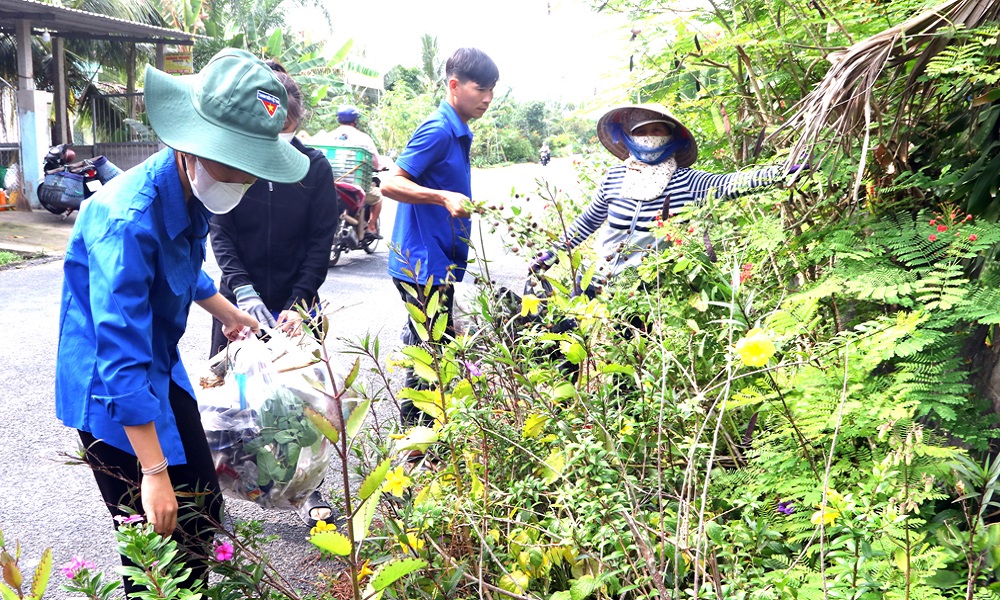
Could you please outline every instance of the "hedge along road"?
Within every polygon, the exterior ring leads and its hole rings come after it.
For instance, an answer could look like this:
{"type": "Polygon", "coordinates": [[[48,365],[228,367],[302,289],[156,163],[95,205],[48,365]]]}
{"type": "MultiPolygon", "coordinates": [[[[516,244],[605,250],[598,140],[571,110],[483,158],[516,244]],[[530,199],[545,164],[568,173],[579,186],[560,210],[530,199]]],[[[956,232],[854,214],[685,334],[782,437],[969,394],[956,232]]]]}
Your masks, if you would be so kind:
{"type": "MultiPolygon", "coordinates": [[[[44,548],[52,547],[56,567],[78,556],[86,558],[111,575],[118,562],[110,518],[89,471],[83,466],[66,464],[59,453],[75,453],[79,445],[75,431],[63,427],[54,414],[53,388],[62,274],[62,261],[56,261],[0,271],[0,298],[5,324],[0,335],[0,454],[0,528],[10,549],[19,540],[23,550],[20,564],[24,573],[32,572],[44,548]]],[[[407,314],[386,272],[388,245],[383,241],[372,256],[356,250],[346,254],[331,271],[319,294],[328,302],[335,336],[356,339],[369,332],[378,336],[384,354],[399,347],[399,334],[407,314]]],[[[268,549],[274,565],[303,589],[311,588],[318,572],[331,570],[331,565],[314,559],[318,555],[306,541],[307,530],[295,513],[262,509],[248,502],[232,500],[226,502],[227,520],[260,519],[266,533],[278,536],[268,549]]],[[[534,192],[536,178],[542,177],[569,190],[576,184],[570,159],[554,159],[547,167],[531,164],[473,171],[473,186],[477,200],[499,203],[519,202],[510,197],[512,187],[521,194],[534,192]]],[[[527,256],[503,251],[502,239],[484,228],[482,244],[490,263],[491,278],[519,290],[526,273],[527,256]]],[[[210,316],[195,305],[179,348],[190,375],[196,380],[204,367],[210,343],[210,316]]],[[[382,214],[383,234],[389,240],[396,204],[387,200],[382,214]]],[[[64,577],[56,571],[52,577],[46,598],[69,598],[68,594],[58,589],[64,577]]],[[[327,494],[343,480],[338,470],[331,466],[323,488],[327,494]]],[[[379,418],[396,419],[391,401],[379,404],[379,418]]],[[[205,269],[218,280],[219,271],[211,257],[205,269]]],[[[459,302],[471,293],[469,283],[459,286],[459,302]]],[[[542,203],[538,199],[525,209],[532,210],[542,203]]],[[[478,228],[473,234],[474,244],[479,245],[478,228]]],[[[342,361],[347,366],[352,357],[343,356],[342,361]]]]}

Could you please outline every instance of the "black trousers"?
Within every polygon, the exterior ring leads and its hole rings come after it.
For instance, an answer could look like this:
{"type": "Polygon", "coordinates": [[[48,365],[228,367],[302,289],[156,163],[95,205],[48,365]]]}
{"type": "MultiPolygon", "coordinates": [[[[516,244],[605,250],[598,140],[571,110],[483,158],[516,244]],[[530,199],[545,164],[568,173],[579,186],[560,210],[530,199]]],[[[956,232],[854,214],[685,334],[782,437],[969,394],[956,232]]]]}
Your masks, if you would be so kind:
{"type": "MultiPolygon", "coordinates": [[[[185,465],[169,465],[168,470],[174,489],[180,493],[177,526],[172,536],[182,550],[180,557],[193,570],[187,583],[190,588],[197,580],[207,580],[208,566],[205,557],[210,556],[214,531],[222,520],[223,502],[213,460],[201,422],[195,398],[171,381],[170,401],[180,434],[187,461],[185,465]]],[[[135,456],[97,440],[90,433],[80,431],[80,437],[87,451],[87,459],[91,466],[98,486],[112,517],[128,515],[119,506],[124,506],[139,514],[143,513],[138,485],[141,480],[140,466],[135,456]]],[[[128,596],[139,590],[125,577],[125,591],[128,596]]],[[[135,566],[122,555],[122,565],[135,566]]]]}
{"type": "MultiPolygon", "coordinates": [[[[429,298],[424,296],[425,286],[393,277],[393,282],[401,297],[404,302],[418,307],[423,311],[429,298]],[[402,285],[406,284],[416,290],[418,296],[413,296],[402,285]]],[[[430,295],[437,291],[440,295],[439,300],[439,310],[447,310],[447,317],[446,336],[454,336],[453,304],[454,298],[454,287],[451,283],[433,286],[430,291],[430,295]]],[[[408,400],[404,400],[400,403],[401,421],[404,427],[419,425],[433,425],[433,419],[426,413],[417,408],[408,400]]],[[[403,342],[408,345],[419,345],[423,343],[418,334],[412,318],[408,316],[406,328],[403,333],[403,342]]],[[[414,374],[413,368],[407,368],[405,378],[404,387],[415,389],[427,389],[429,385],[414,374]]],[[[426,328],[430,331],[430,323],[426,328]]]]}

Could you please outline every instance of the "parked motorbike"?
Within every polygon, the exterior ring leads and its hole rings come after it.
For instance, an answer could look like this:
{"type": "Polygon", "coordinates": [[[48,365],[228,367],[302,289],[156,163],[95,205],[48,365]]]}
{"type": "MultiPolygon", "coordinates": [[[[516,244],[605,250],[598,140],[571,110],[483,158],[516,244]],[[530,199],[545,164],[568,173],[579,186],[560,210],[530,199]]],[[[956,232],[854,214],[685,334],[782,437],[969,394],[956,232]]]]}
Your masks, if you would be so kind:
{"type": "Polygon", "coordinates": [[[122,172],[105,157],[101,156],[73,163],[76,154],[68,144],[60,144],[50,148],[43,161],[44,179],[37,189],[37,194],[40,204],[51,213],[68,217],[74,210],[79,210],[82,203],[109,181],[122,172]]]}
{"type": "MultiPolygon", "coordinates": [[[[337,264],[342,254],[352,250],[360,249],[369,254],[374,253],[381,239],[364,235],[370,213],[370,207],[365,204],[366,191],[360,187],[345,181],[335,181],[341,212],[338,227],[331,250],[329,263],[331,267],[337,264]]],[[[373,178],[373,186],[378,184],[377,178],[373,178]]],[[[376,227],[380,232],[380,223],[376,223],[376,227]]]]}

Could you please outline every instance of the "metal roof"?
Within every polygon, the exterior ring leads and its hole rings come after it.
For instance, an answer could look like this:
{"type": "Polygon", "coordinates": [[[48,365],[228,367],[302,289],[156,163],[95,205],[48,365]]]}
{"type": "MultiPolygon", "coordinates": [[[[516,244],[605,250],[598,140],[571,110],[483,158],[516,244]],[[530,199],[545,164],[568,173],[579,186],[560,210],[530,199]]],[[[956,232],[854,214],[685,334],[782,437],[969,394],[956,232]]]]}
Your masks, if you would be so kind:
{"type": "Polygon", "coordinates": [[[45,31],[64,38],[92,39],[146,43],[159,43],[189,45],[194,43],[196,35],[172,29],[153,26],[33,0],[0,0],[0,32],[14,33],[17,20],[27,20],[31,22],[33,33],[41,34],[45,31]]]}

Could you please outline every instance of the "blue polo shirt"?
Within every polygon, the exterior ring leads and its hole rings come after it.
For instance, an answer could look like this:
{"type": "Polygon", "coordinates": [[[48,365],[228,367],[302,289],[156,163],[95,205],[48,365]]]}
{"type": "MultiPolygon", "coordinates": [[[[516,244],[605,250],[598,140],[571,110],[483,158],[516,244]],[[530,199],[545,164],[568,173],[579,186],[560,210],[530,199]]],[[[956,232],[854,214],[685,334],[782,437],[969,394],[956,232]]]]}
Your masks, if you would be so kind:
{"type": "Polygon", "coordinates": [[[176,346],[185,329],[192,300],[208,298],[217,292],[214,282],[203,270],[209,214],[198,200],[187,201],[182,189],[173,150],[166,148],[112,181],[84,203],[76,221],[65,256],[55,391],[57,416],[67,426],[85,431],[119,449],[134,454],[123,427],[154,422],[163,451],[171,464],[185,464],[185,456],[169,398],[170,380],[194,395],[176,346]]]}
{"type": "MultiPolygon", "coordinates": [[[[389,257],[388,272],[393,277],[422,284],[432,275],[435,283],[462,280],[467,266],[471,220],[467,218],[453,218],[445,207],[399,203],[392,235],[392,250],[389,257]]],[[[396,162],[417,184],[430,189],[452,191],[471,197],[471,177],[470,154],[473,135],[467,124],[461,120],[451,105],[443,100],[438,109],[416,131],[396,162]]]]}

